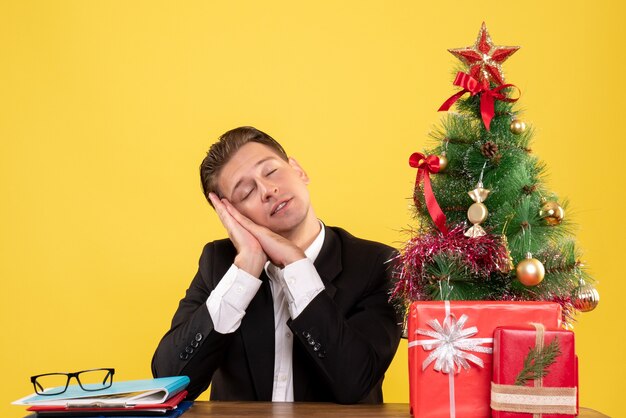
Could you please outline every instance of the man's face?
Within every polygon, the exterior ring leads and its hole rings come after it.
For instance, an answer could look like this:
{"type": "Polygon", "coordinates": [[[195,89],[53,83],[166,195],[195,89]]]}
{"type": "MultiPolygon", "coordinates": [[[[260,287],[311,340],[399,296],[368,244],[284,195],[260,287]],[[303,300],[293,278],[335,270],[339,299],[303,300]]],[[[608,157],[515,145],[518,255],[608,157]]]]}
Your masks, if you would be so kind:
{"type": "Polygon", "coordinates": [[[264,226],[281,235],[285,236],[294,231],[304,223],[310,210],[310,201],[307,187],[308,177],[295,160],[291,159],[287,162],[268,146],[254,142],[250,142],[240,148],[223,167],[217,179],[218,188],[222,194],[237,210],[257,224],[264,226]]]}

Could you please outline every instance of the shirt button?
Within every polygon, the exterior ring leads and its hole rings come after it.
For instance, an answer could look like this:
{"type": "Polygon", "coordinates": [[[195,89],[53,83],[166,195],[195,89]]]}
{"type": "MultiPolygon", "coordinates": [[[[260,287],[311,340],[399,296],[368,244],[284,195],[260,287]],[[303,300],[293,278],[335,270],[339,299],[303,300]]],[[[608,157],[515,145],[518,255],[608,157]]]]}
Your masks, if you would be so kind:
{"type": "Polygon", "coordinates": [[[245,288],[241,285],[238,285],[236,288],[236,292],[240,294],[243,293],[244,289],[245,288]]]}
{"type": "Polygon", "coordinates": [[[286,381],[287,377],[284,375],[279,375],[279,381],[283,382],[286,381]]]}
{"type": "Polygon", "coordinates": [[[287,280],[287,283],[290,285],[295,285],[295,279],[291,278],[287,280]]]}
{"type": "Polygon", "coordinates": [[[201,333],[197,333],[195,336],[195,340],[199,342],[200,341],[202,340],[203,336],[201,333]]]}
{"type": "Polygon", "coordinates": [[[285,334],[286,338],[291,338],[292,336],[292,334],[288,332],[285,334]]]}

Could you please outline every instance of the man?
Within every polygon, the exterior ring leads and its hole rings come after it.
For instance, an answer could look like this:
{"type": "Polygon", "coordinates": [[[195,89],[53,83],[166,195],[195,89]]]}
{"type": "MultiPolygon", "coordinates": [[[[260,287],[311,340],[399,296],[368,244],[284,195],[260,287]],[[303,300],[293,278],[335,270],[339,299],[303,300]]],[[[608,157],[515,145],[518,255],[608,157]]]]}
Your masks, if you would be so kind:
{"type": "Polygon", "coordinates": [[[214,241],[206,245],[200,258],[198,271],[174,315],[171,328],[162,339],[153,357],[152,368],[154,376],[186,375],[190,377],[189,397],[194,399],[211,384],[211,400],[225,400],[363,402],[382,402],[382,379],[397,349],[401,333],[397,314],[389,301],[389,261],[394,255],[394,249],[381,244],[356,238],[339,228],[325,226],[317,219],[309,199],[307,174],[294,159],[288,157],[282,147],[270,136],[252,127],[240,127],[225,133],[210,149],[200,168],[204,192],[228,233],[229,239],[214,241]]]}

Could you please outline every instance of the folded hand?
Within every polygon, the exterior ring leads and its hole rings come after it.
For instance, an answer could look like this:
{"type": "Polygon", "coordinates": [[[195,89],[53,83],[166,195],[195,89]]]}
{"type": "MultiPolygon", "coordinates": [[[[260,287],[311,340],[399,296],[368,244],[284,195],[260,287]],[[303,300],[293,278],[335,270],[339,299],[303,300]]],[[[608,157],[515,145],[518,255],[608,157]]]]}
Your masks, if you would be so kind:
{"type": "Polygon", "coordinates": [[[215,208],[219,218],[226,230],[231,241],[237,250],[237,254],[234,263],[237,267],[256,277],[259,277],[267,260],[267,256],[257,238],[239,223],[229,212],[225,204],[228,200],[224,199],[220,200],[214,193],[209,193],[209,197],[215,208]]]}
{"type": "Polygon", "coordinates": [[[296,261],[306,257],[303,250],[287,239],[265,227],[257,224],[242,214],[226,199],[222,199],[222,203],[226,208],[231,217],[257,240],[268,259],[275,265],[281,268],[296,261]]]}

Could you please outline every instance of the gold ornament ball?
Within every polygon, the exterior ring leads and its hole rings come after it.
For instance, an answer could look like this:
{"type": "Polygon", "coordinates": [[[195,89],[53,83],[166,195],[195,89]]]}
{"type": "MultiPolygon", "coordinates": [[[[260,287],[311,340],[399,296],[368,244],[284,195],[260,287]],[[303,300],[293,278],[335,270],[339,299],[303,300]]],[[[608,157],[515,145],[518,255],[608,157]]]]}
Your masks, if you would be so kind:
{"type": "Polygon", "coordinates": [[[526,258],[517,265],[516,270],[516,274],[517,278],[523,285],[528,286],[535,286],[539,284],[543,279],[545,275],[545,269],[543,265],[539,260],[532,258],[526,258]]]}
{"type": "Polygon", "coordinates": [[[487,218],[488,214],[488,209],[483,203],[477,202],[471,205],[468,210],[467,215],[468,218],[472,224],[479,224],[483,222],[487,218]]]}
{"type": "Polygon", "coordinates": [[[511,122],[510,127],[510,131],[515,134],[518,135],[522,133],[526,130],[526,126],[525,122],[519,119],[515,119],[511,122]]]}
{"type": "Polygon", "coordinates": [[[440,155],[439,158],[439,170],[440,172],[445,170],[448,164],[448,160],[446,156],[447,155],[440,155]]]}
{"type": "Polygon", "coordinates": [[[559,224],[563,221],[564,217],[564,209],[556,202],[547,202],[542,205],[539,213],[540,217],[544,219],[548,224],[553,226],[559,224]]]}
{"type": "Polygon", "coordinates": [[[574,292],[572,299],[573,306],[578,310],[582,312],[587,312],[591,311],[595,309],[599,303],[600,296],[598,292],[592,285],[588,284],[583,284],[577,288],[574,292]]]}

